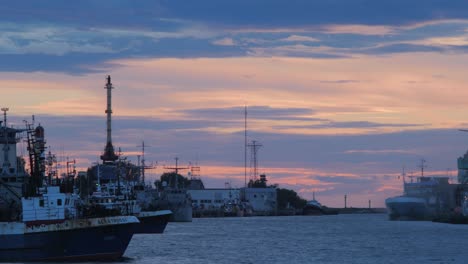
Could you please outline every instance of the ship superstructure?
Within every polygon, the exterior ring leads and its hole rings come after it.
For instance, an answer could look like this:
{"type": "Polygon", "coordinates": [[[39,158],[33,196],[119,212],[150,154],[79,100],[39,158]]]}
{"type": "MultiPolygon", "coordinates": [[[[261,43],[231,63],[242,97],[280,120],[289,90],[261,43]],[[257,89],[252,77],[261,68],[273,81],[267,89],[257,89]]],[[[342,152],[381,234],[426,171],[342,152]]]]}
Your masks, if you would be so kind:
{"type": "Polygon", "coordinates": [[[7,114],[8,108],[1,108],[4,113],[4,120],[0,122],[0,148],[1,152],[0,157],[0,221],[17,220],[20,212],[19,209],[23,195],[23,188],[29,179],[29,174],[27,174],[25,169],[26,163],[25,159],[21,157],[17,157],[17,151],[16,146],[19,140],[20,136],[19,134],[25,131],[24,129],[15,129],[7,126],[7,114]]]}

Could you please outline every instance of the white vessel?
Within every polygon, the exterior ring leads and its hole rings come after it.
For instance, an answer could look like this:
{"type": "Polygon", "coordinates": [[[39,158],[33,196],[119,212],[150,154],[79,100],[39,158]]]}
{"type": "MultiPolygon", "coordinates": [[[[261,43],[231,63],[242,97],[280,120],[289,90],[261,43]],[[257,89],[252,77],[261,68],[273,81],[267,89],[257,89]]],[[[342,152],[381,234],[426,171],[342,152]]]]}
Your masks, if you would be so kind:
{"type": "Polygon", "coordinates": [[[389,198],[385,201],[389,217],[392,220],[432,220],[438,215],[447,213],[453,210],[456,205],[455,196],[457,185],[449,183],[449,177],[428,177],[424,176],[424,160],[422,160],[421,169],[421,176],[417,177],[415,182],[412,178],[410,182],[406,181],[404,171],[403,174],[403,182],[404,190],[403,195],[389,198]]]}
{"type": "Polygon", "coordinates": [[[390,220],[421,220],[430,219],[431,211],[427,203],[426,199],[417,197],[403,196],[399,196],[395,197],[392,197],[385,200],[386,205],[388,212],[390,220]]]}

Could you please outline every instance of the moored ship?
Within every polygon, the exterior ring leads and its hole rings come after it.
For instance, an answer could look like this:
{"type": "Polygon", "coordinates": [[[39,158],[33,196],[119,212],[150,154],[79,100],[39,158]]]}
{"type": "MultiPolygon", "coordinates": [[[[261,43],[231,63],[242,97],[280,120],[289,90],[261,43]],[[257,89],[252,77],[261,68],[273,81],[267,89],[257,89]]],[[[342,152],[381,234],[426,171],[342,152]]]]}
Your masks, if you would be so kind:
{"type": "MultiPolygon", "coordinates": [[[[75,261],[82,260],[115,260],[122,257],[134,233],[134,228],[139,222],[135,216],[89,217],[84,216],[82,211],[78,210],[77,204],[78,200],[72,199],[70,195],[59,192],[59,187],[44,187],[44,193],[37,196],[22,199],[22,217],[19,221],[0,222],[0,261],[60,261],[71,260],[75,261]]],[[[92,212],[94,208],[87,208],[86,213],[92,212]]]]}
{"type": "Polygon", "coordinates": [[[187,190],[188,181],[186,178],[179,174],[179,170],[191,169],[191,173],[195,171],[193,166],[187,167],[179,167],[178,162],[179,158],[175,157],[175,167],[165,167],[165,169],[175,170],[172,172],[168,172],[161,175],[159,185],[157,191],[159,195],[158,199],[153,199],[150,206],[169,210],[173,212],[170,219],[170,222],[192,222],[192,200],[190,195],[187,190]]]}
{"type": "Polygon", "coordinates": [[[161,195],[160,206],[169,210],[173,213],[170,219],[171,222],[192,222],[192,205],[190,196],[187,191],[188,190],[182,189],[166,189],[161,191],[161,195]]]}
{"type": "Polygon", "coordinates": [[[5,119],[0,126],[0,147],[3,151],[3,156],[0,160],[1,171],[0,180],[2,202],[0,208],[0,261],[49,261],[68,260],[72,261],[83,260],[112,260],[120,258],[124,253],[134,233],[134,225],[139,222],[135,216],[121,216],[115,217],[99,216],[95,207],[81,202],[78,196],[73,194],[60,192],[60,186],[47,186],[45,176],[45,149],[44,130],[41,126],[35,127],[27,123],[26,129],[15,129],[7,127],[6,118],[7,109],[3,107],[5,119]],[[25,160],[17,156],[16,146],[22,132],[26,132],[28,146],[30,173],[25,172],[25,160]]]}
{"type": "Polygon", "coordinates": [[[449,184],[449,177],[430,177],[424,176],[424,160],[422,160],[421,167],[421,176],[416,177],[416,181],[412,180],[408,183],[403,172],[403,195],[385,199],[388,214],[390,220],[432,220],[442,215],[452,212],[456,206],[455,194],[458,187],[458,184],[449,184]]]}
{"type": "Polygon", "coordinates": [[[97,164],[90,169],[94,173],[95,179],[97,184],[92,184],[92,186],[97,186],[97,190],[91,189],[85,193],[94,192],[90,197],[86,197],[96,204],[98,204],[112,212],[122,215],[132,215],[137,217],[140,222],[135,228],[135,233],[163,233],[170,217],[173,213],[168,210],[153,210],[146,208],[142,208],[140,201],[137,198],[138,189],[144,184],[144,157],[143,160],[143,166],[137,166],[125,161],[125,159],[115,153],[112,141],[112,92],[113,86],[111,82],[111,77],[107,76],[105,88],[107,91],[107,108],[105,112],[107,116],[107,134],[106,143],[103,155],[101,155],[102,164],[97,164]],[[138,173],[143,169],[143,174],[138,173]]]}
{"type": "Polygon", "coordinates": [[[426,199],[418,197],[401,196],[397,196],[386,199],[386,205],[388,212],[389,218],[392,220],[423,220],[430,219],[431,213],[427,203],[426,199]]]}
{"type": "Polygon", "coordinates": [[[303,215],[320,215],[324,214],[324,209],[322,205],[315,199],[315,192],[313,195],[313,199],[307,202],[303,209],[303,215]]]}
{"type": "MultiPolygon", "coordinates": [[[[89,197],[90,202],[105,208],[108,212],[112,212],[117,215],[131,215],[137,217],[139,224],[135,225],[134,232],[138,234],[158,234],[163,233],[172,214],[171,210],[143,210],[138,202],[138,200],[134,198],[131,192],[125,191],[124,186],[122,186],[121,195],[115,195],[109,194],[108,190],[104,184],[103,188],[105,191],[103,192],[100,190],[89,197]]],[[[113,189],[113,193],[118,192],[113,189]]]]}

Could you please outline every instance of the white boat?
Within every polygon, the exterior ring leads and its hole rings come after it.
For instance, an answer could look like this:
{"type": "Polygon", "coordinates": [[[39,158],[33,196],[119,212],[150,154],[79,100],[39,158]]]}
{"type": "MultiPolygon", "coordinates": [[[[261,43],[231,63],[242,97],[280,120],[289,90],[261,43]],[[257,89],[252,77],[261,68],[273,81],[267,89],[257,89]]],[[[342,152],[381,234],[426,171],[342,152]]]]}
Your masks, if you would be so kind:
{"type": "Polygon", "coordinates": [[[392,220],[422,220],[429,219],[432,211],[430,209],[427,203],[426,199],[418,197],[402,196],[387,198],[385,201],[388,212],[389,218],[392,220]]]}
{"type": "Polygon", "coordinates": [[[389,198],[385,200],[389,218],[392,220],[432,220],[441,215],[451,212],[455,206],[455,191],[458,185],[449,183],[449,177],[430,177],[424,176],[425,160],[422,160],[420,167],[421,169],[421,176],[416,177],[415,182],[412,178],[408,183],[406,180],[404,170],[402,175],[403,179],[403,195],[389,198]]]}
{"type": "Polygon", "coordinates": [[[303,215],[320,215],[324,214],[324,209],[320,202],[318,202],[315,198],[315,192],[313,192],[313,199],[307,202],[303,209],[303,215]]]}

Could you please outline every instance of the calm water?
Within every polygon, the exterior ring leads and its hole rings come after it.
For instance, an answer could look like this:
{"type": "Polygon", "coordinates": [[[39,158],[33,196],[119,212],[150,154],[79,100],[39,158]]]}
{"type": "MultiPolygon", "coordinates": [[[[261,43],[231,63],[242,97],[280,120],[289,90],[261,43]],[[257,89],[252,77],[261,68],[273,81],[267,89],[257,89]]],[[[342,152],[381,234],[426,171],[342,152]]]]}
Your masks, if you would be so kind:
{"type": "Polygon", "coordinates": [[[194,219],[193,223],[170,223],[163,235],[135,235],[126,251],[124,263],[275,263],[468,263],[468,225],[455,225],[426,222],[408,222],[388,221],[385,214],[371,215],[300,216],[288,217],[217,218],[194,219]]]}

